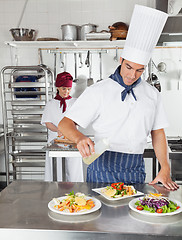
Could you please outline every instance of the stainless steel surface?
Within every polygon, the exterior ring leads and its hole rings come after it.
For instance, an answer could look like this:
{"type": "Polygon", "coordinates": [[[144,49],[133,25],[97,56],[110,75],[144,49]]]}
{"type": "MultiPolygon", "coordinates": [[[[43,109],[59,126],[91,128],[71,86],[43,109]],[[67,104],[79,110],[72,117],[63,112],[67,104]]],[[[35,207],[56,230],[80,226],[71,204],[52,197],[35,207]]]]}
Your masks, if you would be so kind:
{"type": "Polygon", "coordinates": [[[74,144],[69,144],[55,143],[54,140],[50,142],[52,143],[48,143],[46,147],[42,148],[45,149],[47,152],[48,150],[49,157],[53,158],[52,159],[52,163],[53,167],[52,169],[53,173],[53,181],[57,181],[57,157],[62,157],[62,171],[63,181],[67,180],[65,175],[66,171],[65,166],[66,168],[65,161],[66,161],[65,157],[81,157],[81,155],[76,147],[76,145],[74,144]]]}
{"type": "Polygon", "coordinates": [[[96,32],[97,26],[98,25],[92,24],[88,23],[90,24],[85,24],[81,26],[81,40],[86,40],[86,34],[92,32],[96,32]]]}
{"type": "MultiPolygon", "coordinates": [[[[15,181],[2,191],[0,197],[0,235],[2,239],[17,239],[21,240],[26,238],[26,240],[33,239],[55,239],[53,240],[62,239],[66,240],[73,239],[87,239],[91,240],[100,239],[121,239],[128,240],[147,239],[151,240],[155,239],[170,240],[178,240],[182,238],[182,218],[181,214],[172,219],[164,223],[165,220],[156,219],[154,218],[152,223],[149,218],[144,217],[145,221],[132,215],[128,205],[129,200],[120,200],[115,203],[111,203],[106,201],[99,195],[90,189],[107,185],[106,183],[92,184],[87,183],[51,182],[41,182],[19,181],[15,181]],[[65,218],[59,215],[52,213],[48,208],[48,202],[52,200],[52,198],[62,196],[72,191],[85,193],[97,198],[102,202],[102,206],[100,210],[94,214],[80,216],[79,218],[67,217],[65,218]]],[[[152,186],[150,185],[145,184],[141,185],[135,185],[136,189],[145,193],[162,191],[167,196],[182,202],[182,184],[177,191],[169,192],[159,185],[152,186]]]]}
{"type": "Polygon", "coordinates": [[[61,25],[62,33],[62,40],[66,41],[70,41],[77,40],[77,25],[69,24],[63,24],[65,25],[61,25]]]}
{"type": "MultiPolygon", "coordinates": [[[[41,150],[47,139],[47,129],[40,124],[41,116],[46,102],[52,99],[54,93],[53,74],[51,70],[44,64],[36,66],[6,66],[1,71],[1,80],[2,85],[1,89],[2,99],[3,121],[5,154],[6,174],[7,185],[9,184],[10,176],[9,164],[12,164],[13,172],[13,179],[16,179],[17,167],[27,167],[31,167],[36,165],[42,167],[42,158],[41,160],[41,164],[39,164],[39,154],[30,156],[18,154],[11,154],[14,152],[20,152],[23,150],[28,150],[37,149],[41,150]],[[17,76],[28,76],[30,75],[36,77],[35,82],[16,82],[17,76]],[[21,88],[30,89],[27,91],[21,88]],[[34,91],[30,90],[32,87],[34,91]]],[[[29,173],[34,171],[29,168],[29,173]]]]}
{"type": "Polygon", "coordinates": [[[76,78],[72,81],[76,83],[80,80],[77,78],[77,55],[78,54],[74,53],[74,63],[75,77],[76,78]]]}
{"type": "Polygon", "coordinates": [[[90,86],[94,84],[94,81],[92,77],[92,54],[90,51],[89,60],[89,78],[87,80],[87,86],[90,86]]]}
{"type": "Polygon", "coordinates": [[[31,41],[35,40],[36,35],[36,31],[34,29],[20,28],[13,28],[9,30],[11,33],[15,41],[31,41]]]}
{"type": "MultiPolygon", "coordinates": [[[[182,27],[181,29],[182,16],[181,12],[178,14],[174,14],[174,11],[172,14],[171,12],[164,27],[161,35],[159,41],[160,43],[165,42],[182,41],[182,27]]],[[[156,9],[160,10],[164,12],[168,13],[168,6],[175,4],[175,1],[167,0],[159,0],[161,1],[156,0],[156,9]]],[[[182,8],[182,4],[179,2],[176,6],[180,4],[182,8]]],[[[173,10],[173,7],[172,8],[173,10]]]]}
{"type": "Polygon", "coordinates": [[[114,57],[114,61],[118,62],[118,47],[116,47],[116,53],[114,57]]]}
{"type": "Polygon", "coordinates": [[[182,139],[180,136],[179,138],[173,139],[168,139],[168,142],[170,149],[169,157],[171,162],[171,173],[173,180],[178,181],[182,181],[182,139]]]}

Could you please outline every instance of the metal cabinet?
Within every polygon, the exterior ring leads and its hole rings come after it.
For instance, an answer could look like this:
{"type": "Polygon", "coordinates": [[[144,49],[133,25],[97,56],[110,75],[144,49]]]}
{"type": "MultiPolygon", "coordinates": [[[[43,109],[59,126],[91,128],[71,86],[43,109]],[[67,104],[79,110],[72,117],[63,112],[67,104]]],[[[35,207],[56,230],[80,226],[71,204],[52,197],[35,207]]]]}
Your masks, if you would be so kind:
{"type": "Polygon", "coordinates": [[[44,173],[45,157],[45,153],[42,149],[47,141],[47,129],[43,126],[40,123],[42,115],[46,102],[53,98],[55,90],[53,82],[53,73],[46,65],[39,65],[37,66],[6,66],[1,71],[1,84],[2,102],[3,120],[4,134],[5,156],[6,178],[8,184],[11,179],[29,178],[33,175],[39,175],[44,173]]]}

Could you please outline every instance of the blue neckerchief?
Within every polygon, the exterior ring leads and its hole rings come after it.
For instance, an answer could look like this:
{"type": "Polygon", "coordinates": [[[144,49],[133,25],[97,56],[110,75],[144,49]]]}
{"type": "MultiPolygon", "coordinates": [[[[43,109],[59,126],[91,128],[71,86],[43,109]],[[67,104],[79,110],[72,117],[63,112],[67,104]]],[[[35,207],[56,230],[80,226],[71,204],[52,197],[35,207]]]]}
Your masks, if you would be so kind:
{"type": "Polygon", "coordinates": [[[131,85],[129,85],[129,86],[124,83],[123,79],[120,74],[121,64],[116,70],[113,75],[112,73],[109,77],[110,78],[117,82],[122,86],[125,88],[121,93],[121,97],[122,101],[124,101],[126,97],[126,95],[130,93],[131,92],[135,100],[136,101],[137,101],[136,97],[133,91],[133,88],[138,84],[141,82],[141,78],[140,78],[135,82],[131,85]]]}

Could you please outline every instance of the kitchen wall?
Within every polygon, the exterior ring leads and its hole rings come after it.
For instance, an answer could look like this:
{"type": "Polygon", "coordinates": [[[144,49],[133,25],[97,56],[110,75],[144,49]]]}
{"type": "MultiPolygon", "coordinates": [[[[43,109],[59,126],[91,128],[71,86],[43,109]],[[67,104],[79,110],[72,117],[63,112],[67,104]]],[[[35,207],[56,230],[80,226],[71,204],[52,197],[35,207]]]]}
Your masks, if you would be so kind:
{"type": "MultiPolygon", "coordinates": [[[[113,24],[114,22],[121,21],[125,22],[129,24],[134,5],[135,3],[152,7],[156,6],[154,0],[115,0],[113,1],[107,0],[40,0],[0,0],[0,29],[1,33],[0,38],[0,51],[1,55],[0,62],[0,67],[15,64],[10,54],[10,48],[3,43],[6,41],[10,41],[13,39],[8,29],[20,27],[36,29],[38,31],[37,38],[44,37],[54,37],[60,39],[62,38],[61,25],[68,23],[76,24],[80,25],[88,23],[93,23],[98,25],[98,31],[105,29],[108,30],[108,26],[113,24]]],[[[32,50],[25,53],[25,48],[22,55],[24,60],[22,65],[29,64],[37,64],[38,60],[32,50]]],[[[0,124],[2,121],[2,114],[0,117],[0,124]]]]}
{"type": "MultiPolygon", "coordinates": [[[[108,0],[28,0],[24,14],[23,9],[27,0],[0,0],[0,51],[1,55],[0,62],[0,68],[5,66],[14,64],[23,65],[40,64],[37,54],[37,49],[23,47],[15,51],[3,43],[6,41],[11,41],[12,39],[9,29],[17,27],[20,21],[20,27],[36,29],[38,31],[37,38],[46,37],[62,38],[61,25],[68,23],[76,24],[80,25],[88,23],[93,23],[98,25],[98,31],[104,30],[108,30],[108,26],[116,22],[121,21],[129,24],[134,5],[139,4],[151,7],[155,7],[155,0],[116,0],[112,1],[108,0]],[[18,53],[18,61],[15,55],[18,53]]],[[[174,47],[162,48],[155,48],[153,56],[154,65],[153,66],[153,71],[159,78],[162,88],[162,96],[167,114],[170,122],[170,127],[166,130],[167,136],[182,136],[182,74],[181,76],[182,66],[181,61],[182,57],[181,48],[174,47]],[[160,62],[164,62],[166,67],[165,71],[159,71],[156,67],[160,62]]],[[[103,54],[103,78],[109,76],[120,63],[115,61],[114,62],[115,50],[110,50],[107,54],[103,54]]],[[[95,82],[100,79],[98,54],[92,55],[93,69],[92,76],[95,82]]],[[[86,87],[86,80],[88,77],[88,68],[84,65],[83,68],[78,68],[78,77],[83,80],[83,88],[86,87]]],[[[53,71],[54,67],[54,55],[46,52],[43,55],[43,60],[53,71]]],[[[74,77],[74,66],[73,55],[69,55],[67,61],[67,69],[74,77]]],[[[58,57],[56,72],[63,71],[60,67],[59,56],[58,57]]],[[[144,79],[147,79],[149,73],[145,72],[144,79]]],[[[86,57],[86,53],[82,56],[84,62],[86,57]]],[[[2,123],[2,114],[0,114],[0,123],[2,123]]],[[[77,94],[74,87],[72,94],[77,94]]],[[[119,54],[122,53],[120,49],[119,54]]],[[[148,180],[150,180],[150,174],[148,180]]]]}

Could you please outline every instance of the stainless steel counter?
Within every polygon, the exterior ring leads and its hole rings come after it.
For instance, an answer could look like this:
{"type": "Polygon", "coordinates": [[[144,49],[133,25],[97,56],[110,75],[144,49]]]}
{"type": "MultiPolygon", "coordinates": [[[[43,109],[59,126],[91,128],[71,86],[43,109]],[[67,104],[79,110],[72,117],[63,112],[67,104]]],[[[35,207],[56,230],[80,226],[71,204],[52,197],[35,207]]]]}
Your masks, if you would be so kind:
{"type": "MultiPolygon", "coordinates": [[[[133,239],[143,239],[147,240],[158,239],[176,239],[182,239],[182,214],[178,214],[178,216],[174,217],[141,218],[141,216],[137,216],[131,212],[128,206],[129,200],[120,200],[113,203],[104,199],[104,198],[91,190],[92,188],[105,186],[107,184],[72,183],[64,182],[41,182],[17,181],[12,183],[0,193],[0,239],[7,239],[30,240],[42,239],[46,240],[51,239],[55,240],[60,239],[68,240],[73,239],[90,239],[88,240],[97,239],[113,239],[111,240],[120,239],[128,240],[133,239]],[[71,217],[63,218],[61,216],[50,211],[47,206],[48,202],[54,197],[59,197],[73,190],[75,192],[83,192],[86,194],[90,194],[100,200],[102,204],[100,211],[91,214],[80,216],[76,218],[71,217]]],[[[135,185],[136,189],[145,193],[154,192],[162,192],[172,198],[182,202],[182,184],[177,191],[171,192],[166,191],[164,188],[158,185],[154,187],[145,184],[143,185],[135,185]]]]}

